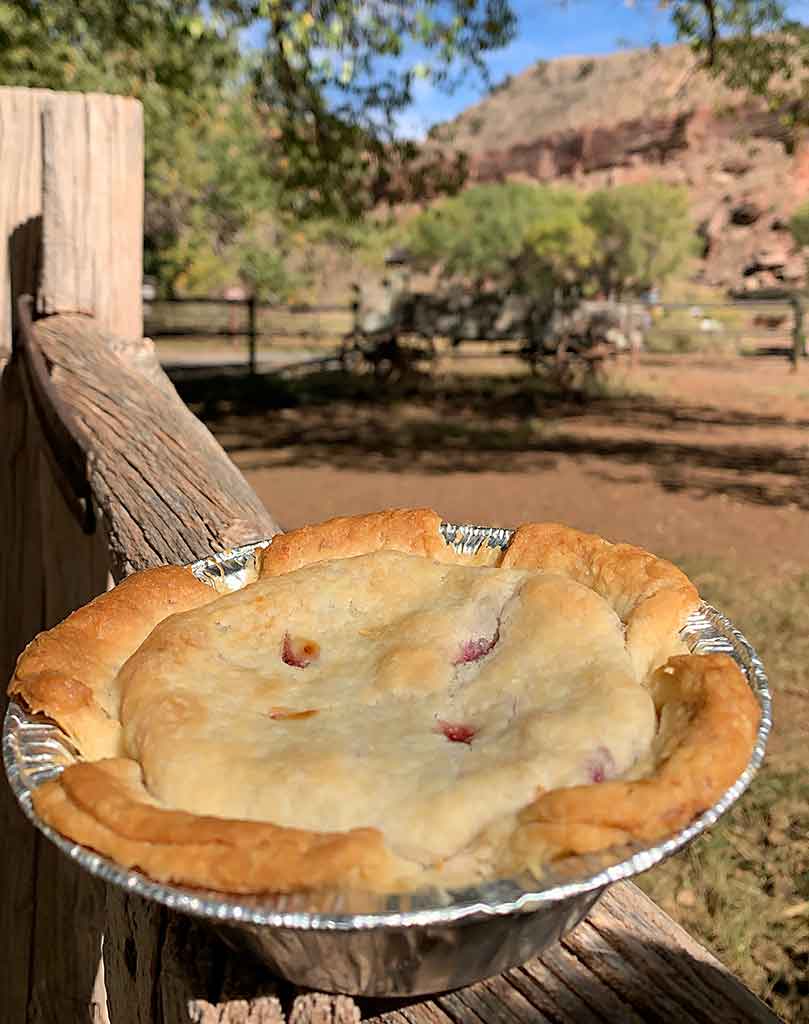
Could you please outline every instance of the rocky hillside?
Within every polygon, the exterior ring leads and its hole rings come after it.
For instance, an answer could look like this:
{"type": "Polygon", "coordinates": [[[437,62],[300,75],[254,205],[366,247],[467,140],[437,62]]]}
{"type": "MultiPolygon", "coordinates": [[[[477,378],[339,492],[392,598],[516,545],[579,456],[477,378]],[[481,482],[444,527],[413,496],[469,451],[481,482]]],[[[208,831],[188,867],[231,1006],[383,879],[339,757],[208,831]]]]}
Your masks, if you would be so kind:
{"type": "Polygon", "coordinates": [[[804,272],[804,261],[793,247],[785,222],[796,206],[809,197],[809,142],[788,153],[780,121],[761,104],[729,90],[698,69],[685,46],[617,53],[603,58],[575,57],[540,63],[496,87],[485,100],[430,133],[433,140],[447,150],[457,147],[469,153],[473,181],[522,180],[571,183],[585,189],[655,178],[688,186],[695,220],[704,243],[704,256],[699,273],[701,280],[712,285],[753,290],[799,280],[804,272]]]}

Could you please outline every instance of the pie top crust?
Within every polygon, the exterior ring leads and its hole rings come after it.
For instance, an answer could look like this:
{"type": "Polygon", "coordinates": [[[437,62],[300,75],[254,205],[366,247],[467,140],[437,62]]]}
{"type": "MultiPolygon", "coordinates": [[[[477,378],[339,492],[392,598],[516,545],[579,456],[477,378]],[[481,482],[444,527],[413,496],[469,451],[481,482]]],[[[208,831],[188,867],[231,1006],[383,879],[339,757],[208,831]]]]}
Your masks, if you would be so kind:
{"type": "Polygon", "coordinates": [[[8,692],[54,719],[73,740],[82,758],[33,793],[40,817],[76,841],[161,880],[245,894],[338,885],[385,891],[474,883],[632,840],[655,840],[682,827],[718,799],[745,768],[759,721],[759,706],[735,663],[727,655],[688,655],[678,633],[700,599],[681,571],[648,553],[554,524],[520,526],[505,552],[484,545],[476,555],[460,555],[441,537],[439,516],[428,510],[394,510],[327,522],[276,537],[262,554],[258,580],[231,594],[219,595],[185,568],[165,567],[137,573],[34,640],[21,655],[8,692]]]}

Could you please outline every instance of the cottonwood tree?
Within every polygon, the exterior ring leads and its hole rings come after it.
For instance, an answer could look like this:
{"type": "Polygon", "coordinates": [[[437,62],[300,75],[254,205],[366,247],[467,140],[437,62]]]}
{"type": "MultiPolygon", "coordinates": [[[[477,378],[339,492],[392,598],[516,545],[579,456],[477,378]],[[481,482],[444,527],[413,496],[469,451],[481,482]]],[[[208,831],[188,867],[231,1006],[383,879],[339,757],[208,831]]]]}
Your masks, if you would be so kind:
{"type": "Polygon", "coordinates": [[[596,237],[595,255],[590,268],[598,282],[599,291],[613,295],[638,294],[661,285],[684,265],[689,257],[696,254],[696,237],[691,220],[688,194],[685,189],[660,182],[635,183],[597,191],[588,198],[586,218],[596,237]]]}
{"type": "Polygon", "coordinates": [[[157,0],[134,4],[126,0],[0,0],[0,84],[124,93],[143,100],[146,123],[146,265],[171,284],[209,253],[221,262],[223,249],[262,212],[273,211],[304,218],[328,216],[356,217],[384,198],[408,198],[415,190],[457,190],[464,178],[464,159],[422,158],[414,144],[397,138],[397,115],[410,104],[418,81],[449,90],[468,73],[486,76],[485,55],[513,38],[516,22],[507,0],[157,0]]]}

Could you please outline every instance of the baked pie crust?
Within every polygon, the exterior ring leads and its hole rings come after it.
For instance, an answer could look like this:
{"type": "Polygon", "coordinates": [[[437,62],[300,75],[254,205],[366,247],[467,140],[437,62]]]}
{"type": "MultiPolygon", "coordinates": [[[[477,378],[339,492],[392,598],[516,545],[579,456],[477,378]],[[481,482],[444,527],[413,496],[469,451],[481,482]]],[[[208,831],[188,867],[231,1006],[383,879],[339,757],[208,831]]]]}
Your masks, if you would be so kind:
{"type": "Polygon", "coordinates": [[[20,656],[8,693],[59,723],[82,757],[32,795],[37,814],[64,835],[161,881],[245,894],[340,885],[387,892],[473,883],[634,840],[654,841],[681,828],[716,801],[744,770],[753,748],[760,712],[756,699],[730,656],[687,654],[678,633],[700,601],[684,573],[645,551],[550,523],[520,526],[505,552],[484,545],[475,555],[461,555],[443,541],[439,516],[430,510],[393,510],[331,521],[277,536],[262,553],[258,580],[232,594],[219,595],[185,568],[160,567],[135,574],[35,639],[20,656]]]}

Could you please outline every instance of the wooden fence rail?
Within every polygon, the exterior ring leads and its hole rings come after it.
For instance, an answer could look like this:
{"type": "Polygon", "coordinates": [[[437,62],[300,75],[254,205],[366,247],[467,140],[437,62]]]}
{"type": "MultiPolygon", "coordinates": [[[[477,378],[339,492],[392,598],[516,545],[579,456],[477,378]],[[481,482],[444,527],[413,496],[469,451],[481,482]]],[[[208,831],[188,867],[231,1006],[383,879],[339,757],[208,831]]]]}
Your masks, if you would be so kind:
{"type": "Polygon", "coordinates": [[[205,296],[153,301],[145,306],[145,331],[153,338],[247,338],[247,368],[252,375],[257,372],[259,338],[276,338],[308,340],[338,340],[353,324],[351,306],[337,304],[313,306],[302,304],[277,304],[260,302],[252,296],[241,299],[209,297],[205,296]],[[191,309],[206,309],[213,308],[228,311],[226,325],[214,322],[206,315],[190,318],[191,309]],[[285,321],[300,320],[305,326],[298,328],[267,326],[267,321],[274,314],[285,321]],[[344,317],[337,329],[322,331],[321,316],[344,317]],[[180,316],[167,318],[164,314],[177,308],[180,316]],[[185,308],[190,315],[183,319],[182,313],[185,308]]]}
{"type": "MultiPolygon", "coordinates": [[[[244,338],[247,342],[247,367],[251,375],[257,373],[259,339],[273,339],[313,343],[329,342],[335,358],[351,349],[353,339],[361,350],[373,351],[373,338],[364,337],[358,307],[338,304],[315,306],[260,303],[253,298],[233,299],[204,296],[152,301],[145,306],[145,333],[156,339],[189,339],[191,343],[199,340],[244,338]],[[227,318],[207,314],[208,310],[227,311],[227,318]]],[[[712,337],[722,342],[716,351],[741,350],[745,344],[757,346],[750,351],[785,357],[794,368],[809,355],[803,323],[804,297],[792,290],[770,291],[763,296],[758,292],[728,301],[685,301],[657,303],[649,309],[643,347],[657,350],[648,340],[653,333],[669,335],[668,348],[663,338],[663,351],[687,359],[701,348],[693,339],[712,337]],[[670,324],[668,315],[689,314],[684,324],[682,316],[670,324]],[[726,317],[729,311],[736,322],[726,323],[716,317],[726,317]],[[687,342],[685,350],[676,349],[680,340],[687,342]]],[[[521,356],[530,362],[538,347],[526,331],[487,333],[483,320],[474,334],[455,333],[446,338],[447,316],[440,317],[445,331],[430,329],[430,316],[414,316],[412,309],[409,316],[418,322],[408,326],[408,314],[402,323],[391,326],[388,334],[426,341],[435,355],[435,342],[443,339],[444,346],[466,360],[470,355],[470,345],[458,348],[461,342],[472,343],[478,356],[489,358],[493,353],[491,346],[499,346],[495,353],[521,356]]],[[[620,303],[613,308],[617,321],[634,322],[638,311],[647,309],[641,304],[620,303]]],[[[457,316],[467,329],[476,321],[474,301],[468,313],[457,316]]],[[[435,297],[414,296],[415,301],[426,298],[434,307],[435,297]]],[[[618,327],[625,335],[629,346],[632,332],[618,327]]],[[[417,359],[418,350],[403,353],[417,359]]]]}

